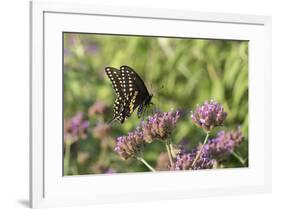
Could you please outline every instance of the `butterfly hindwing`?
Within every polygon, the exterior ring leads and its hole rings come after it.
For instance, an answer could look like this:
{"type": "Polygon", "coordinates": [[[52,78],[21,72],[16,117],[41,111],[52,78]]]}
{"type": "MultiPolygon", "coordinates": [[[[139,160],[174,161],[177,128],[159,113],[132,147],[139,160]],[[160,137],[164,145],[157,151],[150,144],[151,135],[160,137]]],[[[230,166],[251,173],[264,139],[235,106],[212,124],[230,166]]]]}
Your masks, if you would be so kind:
{"type": "Polygon", "coordinates": [[[129,94],[133,99],[133,110],[134,110],[141,104],[150,96],[148,91],[143,81],[140,77],[133,69],[128,66],[121,66],[121,74],[122,76],[122,72],[127,78],[126,81],[127,81],[125,87],[129,89],[126,90],[130,93],[129,94]]]}

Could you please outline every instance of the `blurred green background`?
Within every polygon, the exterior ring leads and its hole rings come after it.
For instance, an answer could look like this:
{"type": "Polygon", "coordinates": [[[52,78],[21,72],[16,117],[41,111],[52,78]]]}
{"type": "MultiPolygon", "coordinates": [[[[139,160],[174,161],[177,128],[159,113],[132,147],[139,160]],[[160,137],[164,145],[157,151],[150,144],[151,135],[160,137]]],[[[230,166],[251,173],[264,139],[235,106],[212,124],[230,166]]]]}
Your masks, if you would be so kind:
{"type": "MultiPolygon", "coordinates": [[[[140,122],[135,113],[123,124],[114,123],[111,127],[106,124],[113,116],[113,105],[115,97],[111,84],[104,71],[105,66],[111,66],[119,69],[120,65],[127,65],[133,68],[141,76],[150,92],[155,95],[152,101],[161,111],[180,110],[183,116],[180,120],[172,136],[173,143],[179,143],[189,150],[198,145],[204,138],[204,133],[192,124],[190,118],[190,111],[206,100],[214,99],[223,105],[228,115],[225,125],[222,129],[233,129],[240,125],[246,139],[236,151],[247,163],[241,164],[233,155],[219,165],[219,167],[247,167],[248,147],[248,41],[167,38],[132,36],[122,36],[87,34],[64,33],[64,137],[65,141],[64,162],[64,175],[70,175],[100,173],[131,172],[148,171],[146,167],[133,159],[124,161],[114,152],[115,138],[135,129],[140,122]],[[78,134],[74,138],[71,128],[71,123],[75,118],[80,117],[78,123],[87,122],[86,128],[79,126],[78,134]]],[[[160,169],[165,160],[165,148],[163,144],[158,142],[150,144],[145,150],[144,157],[152,166],[160,169]]],[[[215,131],[211,137],[217,136],[215,131]]]]}

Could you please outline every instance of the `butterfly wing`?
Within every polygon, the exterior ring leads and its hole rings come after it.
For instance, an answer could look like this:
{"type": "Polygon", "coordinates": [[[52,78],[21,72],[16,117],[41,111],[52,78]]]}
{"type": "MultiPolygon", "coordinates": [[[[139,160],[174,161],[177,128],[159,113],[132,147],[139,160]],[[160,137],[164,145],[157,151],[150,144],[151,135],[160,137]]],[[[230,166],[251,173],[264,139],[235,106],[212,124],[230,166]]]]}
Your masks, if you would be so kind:
{"type": "Polygon", "coordinates": [[[131,102],[130,106],[132,110],[133,111],[147,99],[150,95],[143,81],[140,77],[133,69],[128,66],[121,66],[120,70],[121,72],[121,77],[126,76],[125,83],[126,86],[122,86],[126,88],[126,93],[129,94],[130,104],[131,102]]]}
{"type": "Polygon", "coordinates": [[[138,106],[142,106],[145,101],[150,97],[149,93],[144,83],[138,74],[131,68],[127,66],[121,66],[119,70],[108,66],[105,70],[108,76],[111,81],[113,88],[117,95],[117,97],[114,103],[114,116],[112,120],[116,119],[123,123],[134,111],[138,106]]]}
{"type": "Polygon", "coordinates": [[[105,71],[110,80],[112,84],[112,86],[117,96],[114,103],[114,115],[111,121],[115,119],[119,120],[122,124],[125,118],[123,117],[122,113],[124,109],[124,104],[123,99],[124,101],[124,95],[122,89],[122,81],[120,75],[120,70],[111,67],[107,67],[106,66],[105,71]]]}
{"type": "Polygon", "coordinates": [[[112,86],[114,90],[117,95],[117,96],[121,94],[122,93],[121,89],[121,85],[120,81],[121,83],[120,74],[120,70],[117,69],[112,67],[107,67],[106,66],[105,71],[110,80],[112,84],[112,86]]]}

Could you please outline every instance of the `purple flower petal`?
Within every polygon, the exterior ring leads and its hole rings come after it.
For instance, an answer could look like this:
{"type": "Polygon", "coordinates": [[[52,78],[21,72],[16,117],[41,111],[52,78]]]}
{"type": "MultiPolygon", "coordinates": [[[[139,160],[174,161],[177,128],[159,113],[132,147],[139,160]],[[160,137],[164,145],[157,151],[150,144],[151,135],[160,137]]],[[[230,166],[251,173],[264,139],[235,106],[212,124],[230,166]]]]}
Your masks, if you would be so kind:
{"type": "Polygon", "coordinates": [[[222,125],[227,116],[227,114],[224,110],[222,106],[216,102],[212,100],[210,101],[205,101],[203,105],[201,106],[197,106],[194,112],[191,112],[191,119],[197,126],[202,128],[207,131],[211,131],[214,128],[222,125]]]}

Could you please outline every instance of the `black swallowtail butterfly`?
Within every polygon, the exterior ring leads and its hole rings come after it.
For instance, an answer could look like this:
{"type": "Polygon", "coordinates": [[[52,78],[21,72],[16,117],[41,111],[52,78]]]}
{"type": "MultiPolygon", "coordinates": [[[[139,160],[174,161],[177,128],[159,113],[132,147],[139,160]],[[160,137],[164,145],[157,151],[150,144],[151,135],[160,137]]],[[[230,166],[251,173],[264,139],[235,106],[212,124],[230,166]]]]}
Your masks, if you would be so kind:
{"type": "Polygon", "coordinates": [[[110,122],[116,119],[122,123],[132,114],[137,107],[139,107],[137,113],[138,117],[140,117],[144,108],[151,103],[152,95],[148,91],[143,81],[137,73],[131,68],[127,66],[121,66],[119,70],[115,68],[111,67],[105,67],[105,71],[107,75],[111,81],[113,88],[116,93],[117,97],[114,103],[114,116],[110,122]]]}

